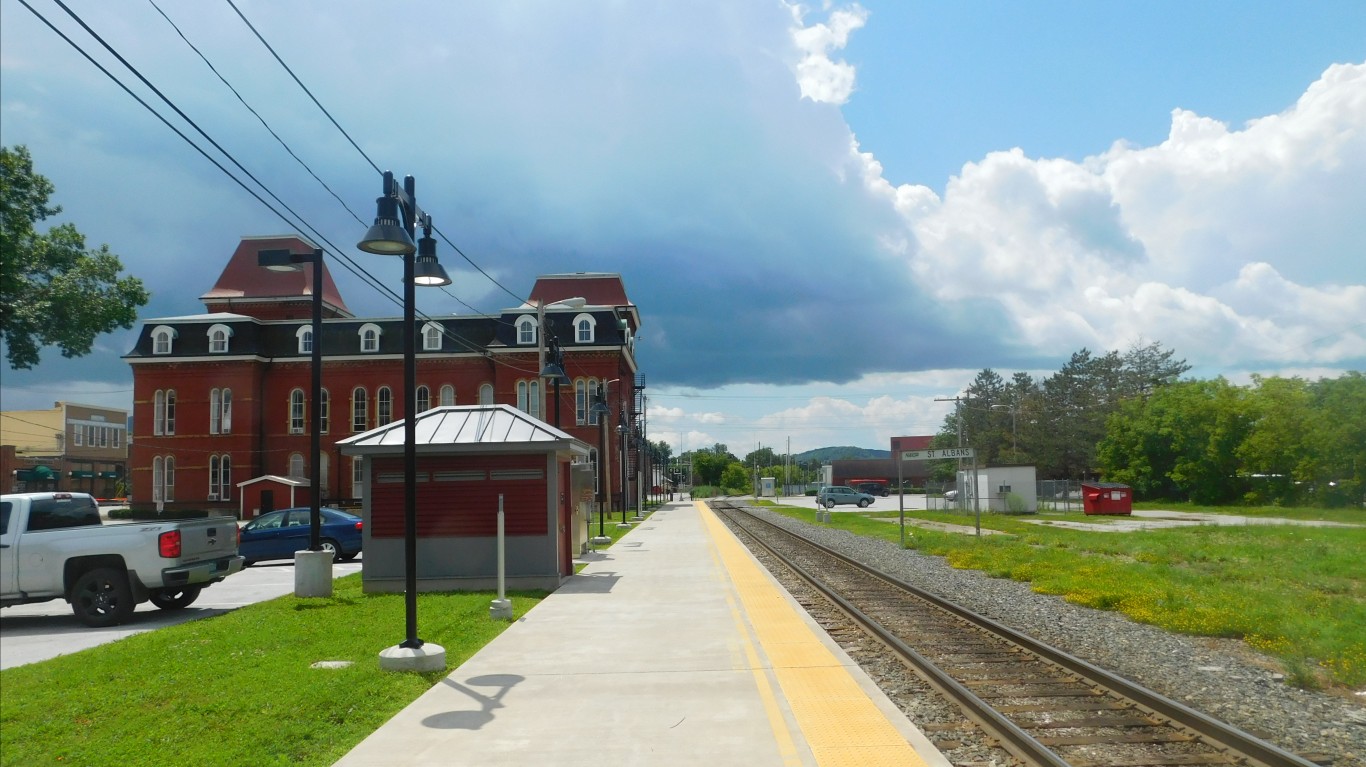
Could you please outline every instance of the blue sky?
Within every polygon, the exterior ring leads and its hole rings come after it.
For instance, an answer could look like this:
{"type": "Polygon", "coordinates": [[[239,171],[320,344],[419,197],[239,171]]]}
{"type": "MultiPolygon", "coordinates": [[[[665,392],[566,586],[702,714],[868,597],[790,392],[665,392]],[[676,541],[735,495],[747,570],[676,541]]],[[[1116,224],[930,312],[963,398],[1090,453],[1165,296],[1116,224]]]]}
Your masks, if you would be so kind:
{"type": "MultiPolygon", "coordinates": [[[[419,201],[458,248],[498,282],[491,282],[443,244],[440,258],[456,280],[447,293],[422,291],[419,308],[428,314],[491,312],[517,304],[539,273],[619,271],[644,320],[637,348],[649,383],[651,433],[681,450],[722,442],[741,455],[760,444],[799,451],[837,443],[886,448],[889,436],[935,432],[952,397],[982,368],[1050,374],[1082,346],[1101,352],[1156,340],[1190,362],[1198,376],[1331,375],[1366,364],[1366,6],[1358,2],[926,3],[643,2],[327,3],[236,3],[375,164],[417,178],[419,201]]],[[[0,144],[26,144],[66,212],[93,244],[106,243],[154,293],[144,318],[194,313],[241,235],[294,231],[185,144],[14,1],[0,7],[0,144]]],[[[383,281],[398,285],[398,266],[354,251],[380,188],[375,170],[291,80],[227,4],[164,0],[156,3],[345,203],[345,207],[296,165],[149,3],[68,3],[83,19],[309,223],[383,281]]],[[[93,356],[69,361],[49,350],[35,371],[3,371],[3,408],[47,407],[56,399],[130,407],[129,331],[104,336],[93,356]]],[[[357,315],[396,316],[400,310],[346,271],[332,269],[344,297],[357,315]]],[[[55,4],[30,3],[103,62],[113,62],[55,4]]]]}

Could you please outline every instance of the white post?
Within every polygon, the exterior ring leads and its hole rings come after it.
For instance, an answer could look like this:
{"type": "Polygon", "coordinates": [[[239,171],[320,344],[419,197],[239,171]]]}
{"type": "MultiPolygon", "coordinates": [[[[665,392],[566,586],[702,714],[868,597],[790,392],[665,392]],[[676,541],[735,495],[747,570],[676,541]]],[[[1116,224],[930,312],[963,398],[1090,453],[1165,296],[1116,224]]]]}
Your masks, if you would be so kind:
{"type": "Polygon", "coordinates": [[[504,496],[499,494],[496,531],[496,545],[497,591],[498,597],[492,603],[490,610],[490,618],[501,619],[509,619],[513,618],[511,603],[505,597],[505,529],[504,496]]]}

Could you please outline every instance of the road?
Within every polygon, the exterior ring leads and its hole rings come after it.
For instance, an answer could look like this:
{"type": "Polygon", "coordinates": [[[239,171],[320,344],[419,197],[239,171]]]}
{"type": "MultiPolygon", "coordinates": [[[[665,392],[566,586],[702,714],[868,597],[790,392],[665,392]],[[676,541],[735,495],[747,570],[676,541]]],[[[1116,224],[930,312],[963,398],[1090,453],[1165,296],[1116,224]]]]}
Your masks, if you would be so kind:
{"type": "MultiPolygon", "coordinates": [[[[0,610],[0,670],[75,652],[146,631],[224,613],[239,607],[292,593],[294,588],[294,566],[292,561],[254,565],[204,590],[194,604],[180,611],[161,611],[149,602],[139,605],[130,621],[124,625],[103,629],[87,628],[76,620],[68,604],[60,599],[42,603],[9,607],[0,610]]],[[[334,578],[361,571],[361,560],[334,564],[334,578]]]]}

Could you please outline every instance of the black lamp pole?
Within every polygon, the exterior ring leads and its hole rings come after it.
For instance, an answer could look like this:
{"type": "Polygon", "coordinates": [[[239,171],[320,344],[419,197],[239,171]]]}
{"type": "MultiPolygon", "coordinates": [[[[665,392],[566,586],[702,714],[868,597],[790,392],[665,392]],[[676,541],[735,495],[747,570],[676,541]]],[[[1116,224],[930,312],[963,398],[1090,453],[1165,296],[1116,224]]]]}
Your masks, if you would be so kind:
{"type": "Polygon", "coordinates": [[[311,483],[309,551],[320,551],[321,499],[323,490],[321,486],[321,401],[323,262],[323,250],[317,249],[305,254],[297,254],[285,249],[266,249],[258,252],[258,266],[274,271],[300,271],[303,263],[312,263],[311,335],[311,385],[309,419],[310,427],[310,475],[311,483]]]}
{"type": "Polygon", "coordinates": [[[406,638],[399,646],[410,649],[421,648],[424,643],[417,635],[416,432],[416,331],[415,287],[419,283],[428,286],[448,285],[451,281],[437,261],[435,253],[435,240],[430,236],[431,220],[416,204],[414,177],[406,175],[402,190],[395,187],[393,173],[385,171],[383,195],[377,200],[377,215],[374,224],[358,244],[360,250],[381,255],[395,255],[403,257],[404,307],[402,342],[404,346],[404,464],[405,592],[406,638]],[[413,245],[418,221],[423,225],[423,237],[413,245]]]}

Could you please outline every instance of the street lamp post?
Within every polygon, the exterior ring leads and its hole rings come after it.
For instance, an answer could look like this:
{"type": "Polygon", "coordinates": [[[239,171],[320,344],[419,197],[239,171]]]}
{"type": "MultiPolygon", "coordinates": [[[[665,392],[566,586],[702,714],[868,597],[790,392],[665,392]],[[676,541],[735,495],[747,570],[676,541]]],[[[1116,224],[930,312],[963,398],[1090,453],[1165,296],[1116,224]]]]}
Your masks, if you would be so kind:
{"type": "Polygon", "coordinates": [[[308,550],[295,553],[295,595],[299,597],[314,596],[327,597],[332,595],[332,553],[322,553],[320,536],[321,518],[321,404],[323,261],[323,250],[315,249],[309,253],[293,253],[286,249],[266,249],[258,252],[258,266],[277,272],[303,271],[302,264],[311,263],[311,384],[309,416],[310,430],[310,529],[308,550]]]}
{"type": "Polygon", "coordinates": [[[599,517],[600,521],[598,538],[593,542],[598,543],[611,542],[605,534],[606,500],[611,497],[605,465],[607,450],[606,444],[607,424],[611,411],[607,404],[607,394],[609,385],[621,379],[612,379],[602,382],[597,390],[592,410],[599,423],[599,447],[597,464],[599,517]]]}
{"type": "Polygon", "coordinates": [[[428,645],[417,636],[416,531],[416,332],[415,286],[446,286],[452,282],[436,259],[436,242],[431,236],[431,218],[416,205],[414,177],[407,176],[401,189],[395,185],[393,173],[386,171],[383,176],[383,195],[378,198],[375,222],[357,246],[360,250],[379,255],[402,256],[404,270],[403,322],[405,411],[404,432],[405,611],[406,615],[406,637],[400,644],[381,653],[381,667],[394,670],[427,671],[445,669],[445,650],[437,645],[428,645]],[[423,237],[414,245],[414,239],[419,221],[423,228],[423,237]]]}
{"type": "Polygon", "coordinates": [[[559,428],[561,408],[560,388],[561,384],[568,384],[569,380],[563,368],[563,354],[556,337],[551,335],[546,364],[539,374],[541,378],[551,381],[553,385],[554,409],[554,426],[559,428]]]}

